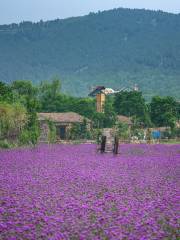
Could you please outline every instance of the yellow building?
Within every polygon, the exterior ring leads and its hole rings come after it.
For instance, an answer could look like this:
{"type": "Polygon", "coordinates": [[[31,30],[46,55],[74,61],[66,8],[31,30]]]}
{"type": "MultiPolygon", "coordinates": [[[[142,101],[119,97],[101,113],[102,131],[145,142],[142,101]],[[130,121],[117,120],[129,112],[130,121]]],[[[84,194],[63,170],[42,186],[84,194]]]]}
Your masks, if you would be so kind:
{"type": "Polygon", "coordinates": [[[105,94],[104,93],[100,93],[96,95],[96,111],[99,112],[104,112],[105,97],[105,94]]]}
{"type": "Polygon", "coordinates": [[[96,97],[96,108],[97,112],[101,112],[100,113],[104,112],[104,108],[106,97],[106,95],[109,95],[117,93],[119,91],[114,91],[114,90],[110,88],[106,88],[103,86],[97,86],[89,95],[89,96],[94,97],[96,97]]]}

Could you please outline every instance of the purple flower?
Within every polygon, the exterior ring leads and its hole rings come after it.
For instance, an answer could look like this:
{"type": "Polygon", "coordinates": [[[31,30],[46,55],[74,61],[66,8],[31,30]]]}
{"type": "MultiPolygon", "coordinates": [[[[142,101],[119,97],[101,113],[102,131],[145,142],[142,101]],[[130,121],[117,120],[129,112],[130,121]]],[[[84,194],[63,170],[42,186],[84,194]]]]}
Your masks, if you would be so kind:
{"type": "Polygon", "coordinates": [[[178,204],[180,193],[179,171],[180,167],[180,145],[136,145],[129,144],[120,146],[121,154],[115,158],[111,153],[103,155],[96,153],[96,145],[42,145],[32,149],[0,150],[0,224],[1,238],[5,240],[26,239],[60,239],[64,240],[73,239],[92,239],[96,240],[107,239],[115,240],[128,239],[132,240],[139,239],[144,240],[163,239],[178,239],[179,217],[180,208],[178,204]]]}

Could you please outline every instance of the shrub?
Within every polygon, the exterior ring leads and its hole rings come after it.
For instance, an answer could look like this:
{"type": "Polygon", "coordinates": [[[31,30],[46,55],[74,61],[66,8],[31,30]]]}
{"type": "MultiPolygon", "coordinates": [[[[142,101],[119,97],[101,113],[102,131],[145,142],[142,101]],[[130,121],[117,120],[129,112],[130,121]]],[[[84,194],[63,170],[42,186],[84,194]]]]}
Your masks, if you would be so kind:
{"type": "Polygon", "coordinates": [[[5,102],[0,102],[0,137],[3,139],[10,139],[18,137],[25,125],[27,121],[27,116],[25,108],[21,105],[17,103],[13,104],[3,103],[5,102]]]}
{"type": "Polygon", "coordinates": [[[9,141],[5,140],[0,140],[0,148],[8,149],[11,148],[11,144],[7,142],[9,141]]]}
{"type": "Polygon", "coordinates": [[[56,140],[56,129],[55,125],[52,121],[48,120],[47,119],[48,128],[49,126],[48,140],[50,143],[54,143],[56,140]]]}
{"type": "Polygon", "coordinates": [[[38,127],[34,127],[29,130],[26,129],[22,131],[19,137],[19,143],[22,145],[30,145],[28,144],[36,145],[38,141],[39,135],[39,129],[38,127]]]}

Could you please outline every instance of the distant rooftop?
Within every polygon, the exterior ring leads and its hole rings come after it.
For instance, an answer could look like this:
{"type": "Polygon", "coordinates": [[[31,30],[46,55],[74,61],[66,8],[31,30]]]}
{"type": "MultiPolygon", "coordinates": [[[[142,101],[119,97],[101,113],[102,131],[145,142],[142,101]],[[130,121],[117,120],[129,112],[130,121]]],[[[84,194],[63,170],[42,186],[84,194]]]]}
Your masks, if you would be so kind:
{"type": "Polygon", "coordinates": [[[95,96],[100,93],[104,93],[106,95],[114,94],[119,92],[120,91],[116,91],[111,88],[107,88],[103,86],[98,86],[94,88],[89,95],[90,96],[94,97],[95,96]]]}
{"type": "Polygon", "coordinates": [[[64,113],[38,113],[38,119],[39,121],[48,120],[55,122],[68,123],[82,123],[85,118],[89,123],[90,121],[90,120],[76,113],[72,112],[66,112],[64,113]]]}
{"type": "Polygon", "coordinates": [[[93,97],[100,93],[104,90],[105,90],[105,87],[103,86],[98,86],[96,87],[90,92],[89,96],[93,97]]]}
{"type": "Polygon", "coordinates": [[[132,125],[132,121],[131,118],[123,115],[118,115],[117,117],[118,121],[123,122],[121,123],[125,123],[129,125],[132,125]]]}

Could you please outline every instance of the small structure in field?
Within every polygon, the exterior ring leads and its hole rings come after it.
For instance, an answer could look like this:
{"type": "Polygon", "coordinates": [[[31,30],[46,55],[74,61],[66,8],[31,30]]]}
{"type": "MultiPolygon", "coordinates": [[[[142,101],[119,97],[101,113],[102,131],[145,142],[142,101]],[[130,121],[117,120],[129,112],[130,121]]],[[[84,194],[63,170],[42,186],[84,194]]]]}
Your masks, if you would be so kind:
{"type": "Polygon", "coordinates": [[[115,129],[111,128],[104,128],[102,132],[101,146],[100,149],[101,153],[113,152],[114,154],[118,154],[119,140],[116,134],[116,133],[115,129]]]}
{"type": "Polygon", "coordinates": [[[50,131],[48,122],[49,122],[53,123],[56,129],[56,141],[64,140],[68,140],[69,138],[68,134],[74,125],[75,124],[83,124],[85,120],[87,125],[87,129],[91,129],[91,121],[88,119],[76,113],[72,112],[68,112],[64,113],[38,113],[38,120],[40,124],[41,134],[40,138],[40,142],[48,142],[48,138],[49,132],[50,131]]]}

